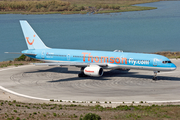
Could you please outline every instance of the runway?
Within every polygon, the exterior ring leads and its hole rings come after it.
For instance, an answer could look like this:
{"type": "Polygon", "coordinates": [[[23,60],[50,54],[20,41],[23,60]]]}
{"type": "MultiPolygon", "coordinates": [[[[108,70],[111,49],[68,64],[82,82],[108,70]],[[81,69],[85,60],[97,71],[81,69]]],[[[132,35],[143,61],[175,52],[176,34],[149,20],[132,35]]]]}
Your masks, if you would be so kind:
{"type": "Polygon", "coordinates": [[[171,61],[176,64],[177,70],[170,72],[164,72],[158,73],[158,81],[152,81],[153,71],[131,70],[127,72],[116,70],[106,70],[103,77],[91,77],[79,78],[78,75],[80,68],[72,67],[59,67],[39,66],[29,65],[17,67],[0,69],[0,83],[1,89],[6,91],[8,90],[14,94],[26,97],[34,97],[30,99],[36,99],[38,98],[46,100],[53,99],[59,100],[74,101],[100,101],[98,102],[110,101],[115,103],[122,102],[132,102],[133,101],[138,102],[142,101],[151,102],[173,102],[180,101],[180,60],[174,60],[171,61]]]}

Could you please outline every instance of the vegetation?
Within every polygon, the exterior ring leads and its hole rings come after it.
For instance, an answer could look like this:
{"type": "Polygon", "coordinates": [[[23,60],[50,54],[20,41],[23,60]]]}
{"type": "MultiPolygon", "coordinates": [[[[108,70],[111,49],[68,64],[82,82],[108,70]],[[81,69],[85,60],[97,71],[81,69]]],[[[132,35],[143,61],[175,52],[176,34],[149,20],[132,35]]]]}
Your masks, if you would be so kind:
{"type": "Polygon", "coordinates": [[[132,11],[143,10],[156,9],[152,7],[145,7],[133,6],[131,5],[137,4],[151,2],[155,2],[160,0],[117,0],[94,0],[88,1],[90,0],[62,0],[64,1],[56,0],[40,0],[35,1],[23,0],[3,0],[5,1],[0,1],[0,13],[3,14],[11,13],[32,14],[50,14],[54,13],[69,14],[74,14],[81,13],[79,14],[92,13],[102,13],[117,12],[132,11]]]}
{"type": "Polygon", "coordinates": [[[93,113],[90,113],[86,114],[83,118],[83,120],[101,120],[101,117],[98,115],[93,113]]]}
{"type": "Polygon", "coordinates": [[[23,53],[20,57],[15,59],[15,61],[25,61],[26,59],[26,57],[23,53]]]}
{"type": "Polygon", "coordinates": [[[16,66],[24,65],[28,64],[32,62],[41,62],[39,61],[26,56],[24,54],[19,57],[14,59],[14,61],[9,60],[11,61],[0,62],[0,68],[2,68],[14,65],[14,66],[18,67],[16,66]]]}
{"type": "Polygon", "coordinates": [[[0,119],[5,120],[14,120],[18,119],[20,120],[27,119],[25,120],[40,119],[63,119],[84,120],[95,120],[106,119],[110,120],[129,119],[133,120],[136,119],[142,120],[146,119],[150,120],[169,119],[173,119],[171,120],[177,119],[175,120],[180,119],[180,105],[151,105],[143,106],[139,105],[137,106],[129,105],[131,106],[123,105],[117,106],[116,108],[108,107],[103,107],[99,105],[93,106],[85,106],[74,104],[67,105],[63,105],[59,102],[51,102],[51,104],[47,104],[45,103],[41,104],[37,103],[24,103],[16,101],[4,101],[0,100],[0,119]],[[56,104],[53,103],[58,103],[56,104]]]}
{"type": "Polygon", "coordinates": [[[167,52],[163,51],[165,52],[155,52],[155,54],[157,54],[165,56],[169,58],[176,58],[176,59],[180,58],[180,52],[169,52],[171,51],[167,52]]]}

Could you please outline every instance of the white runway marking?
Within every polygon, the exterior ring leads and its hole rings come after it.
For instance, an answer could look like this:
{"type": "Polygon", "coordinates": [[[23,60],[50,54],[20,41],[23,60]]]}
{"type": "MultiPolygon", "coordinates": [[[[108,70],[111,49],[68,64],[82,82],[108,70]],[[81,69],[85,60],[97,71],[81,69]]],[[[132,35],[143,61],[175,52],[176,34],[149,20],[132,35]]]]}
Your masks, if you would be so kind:
{"type": "Polygon", "coordinates": [[[20,68],[30,66],[32,65],[24,65],[22,66],[14,67],[10,68],[0,69],[0,71],[4,71],[7,70],[20,68]]]}
{"type": "MultiPolygon", "coordinates": [[[[10,90],[5,88],[1,86],[0,85],[0,89],[1,89],[12,94],[23,97],[33,99],[41,100],[50,101],[50,99],[41,98],[35,97],[30,96],[21,94],[10,90]]],[[[180,100],[171,100],[167,101],[143,101],[144,104],[145,102],[148,103],[163,103],[176,102],[180,102],[180,100]]],[[[112,102],[111,103],[118,104],[127,103],[125,104],[131,103],[133,102],[112,102]]],[[[68,102],[68,101],[72,102],[72,100],[61,100],[64,101],[68,102]]],[[[134,103],[138,103],[141,101],[134,101],[134,103]]],[[[90,103],[90,101],[85,101],[88,103],[90,103]]],[[[96,101],[93,101],[93,103],[96,103],[96,101]]],[[[101,101],[100,103],[104,103],[104,100],[103,102],[101,101]]],[[[78,102],[83,102],[81,101],[75,101],[78,102]]],[[[56,99],[53,100],[58,101],[56,99]]]]}
{"type": "Polygon", "coordinates": [[[28,98],[33,99],[43,100],[47,100],[50,101],[50,99],[41,98],[29,96],[27,95],[25,95],[18,93],[15,92],[5,88],[1,86],[0,85],[0,89],[1,89],[12,94],[19,96],[28,98]]]}

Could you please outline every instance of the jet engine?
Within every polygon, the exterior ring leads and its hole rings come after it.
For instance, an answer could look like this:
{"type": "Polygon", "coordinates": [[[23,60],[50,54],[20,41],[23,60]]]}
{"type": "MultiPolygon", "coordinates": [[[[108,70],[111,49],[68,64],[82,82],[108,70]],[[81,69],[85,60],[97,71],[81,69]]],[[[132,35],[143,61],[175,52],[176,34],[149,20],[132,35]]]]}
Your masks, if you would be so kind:
{"type": "Polygon", "coordinates": [[[100,66],[96,65],[91,65],[89,66],[83,69],[85,70],[83,71],[85,75],[89,76],[98,77],[99,77],[103,75],[103,70],[100,66]]]}

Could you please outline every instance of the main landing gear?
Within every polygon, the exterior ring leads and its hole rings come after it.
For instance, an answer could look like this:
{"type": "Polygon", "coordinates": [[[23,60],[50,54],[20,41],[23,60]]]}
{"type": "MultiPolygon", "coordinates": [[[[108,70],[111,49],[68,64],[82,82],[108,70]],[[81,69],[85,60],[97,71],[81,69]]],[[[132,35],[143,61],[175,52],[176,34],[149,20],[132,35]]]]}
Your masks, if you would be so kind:
{"type": "Polygon", "coordinates": [[[161,72],[159,71],[154,71],[154,75],[152,79],[155,80],[157,80],[157,73],[161,72]]]}
{"type": "Polygon", "coordinates": [[[84,74],[84,68],[86,67],[81,67],[80,74],[79,72],[78,77],[86,77],[88,76],[84,74]]]}

